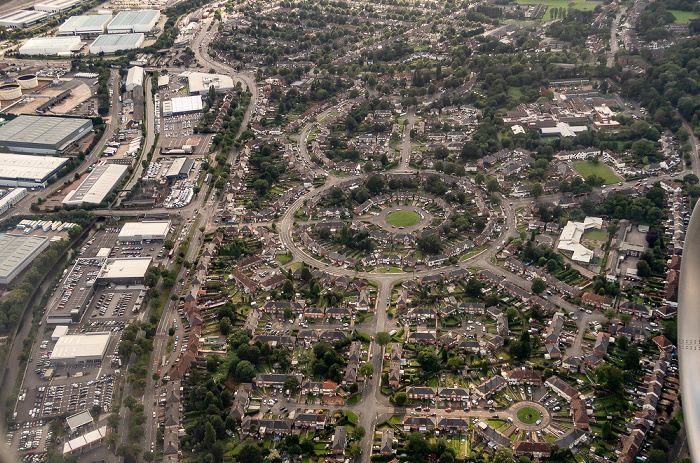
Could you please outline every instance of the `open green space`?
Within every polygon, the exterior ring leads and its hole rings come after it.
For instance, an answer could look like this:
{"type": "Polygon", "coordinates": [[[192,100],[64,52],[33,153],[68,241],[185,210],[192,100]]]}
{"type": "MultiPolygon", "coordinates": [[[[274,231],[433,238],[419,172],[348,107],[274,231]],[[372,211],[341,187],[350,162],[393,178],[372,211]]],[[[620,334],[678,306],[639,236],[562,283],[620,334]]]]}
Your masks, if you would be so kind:
{"type": "Polygon", "coordinates": [[[387,222],[392,225],[399,226],[408,226],[416,224],[420,221],[420,216],[416,212],[410,211],[396,211],[391,213],[387,217],[387,222]]]}
{"type": "MultiPolygon", "coordinates": [[[[572,0],[574,1],[566,0],[516,0],[516,3],[521,4],[541,4],[550,7],[555,7],[557,8],[562,7],[565,9],[572,8],[583,11],[589,11],[594,9],[597,4],[592,3],[588,3],[584,0],[572,0]]],[[[543,19],[549,20],[549,13],[546,11],[543,19]]]]}
{"type": "Polygon", "coordinates": [[[674,23],[681,24],[685,24],[689,23],[691,19],[698,18],[698,14],[694,12],[690,11],[672,10],[666,10],[674,15],[675,19],[674,23]]]}
{"type": "Polygon", "coordinates": [[[607,165],[602,162],[595,163],[591,161],[583,161],[573,165],[574,169],[585,178],[589,177],[591,175],[595,175],[604,179],[605,184],[612,184],[620,181],[620,180],[607,165]]]}
{"type": "Polygon", "coordinates": [[[517,411],[517,416],[520,421],[527,424],[532,424],[536,422],[536,421],[540,419],[540,415],[538,411],[531,407],[523,407],[517,411]]]}
{"type": "Polygon", "coordinates": [[[607,231],[604,230],[592,229],[585,232],[584,237],[586,239],[596,240],[601,241],[607,241],[607,231]]]}

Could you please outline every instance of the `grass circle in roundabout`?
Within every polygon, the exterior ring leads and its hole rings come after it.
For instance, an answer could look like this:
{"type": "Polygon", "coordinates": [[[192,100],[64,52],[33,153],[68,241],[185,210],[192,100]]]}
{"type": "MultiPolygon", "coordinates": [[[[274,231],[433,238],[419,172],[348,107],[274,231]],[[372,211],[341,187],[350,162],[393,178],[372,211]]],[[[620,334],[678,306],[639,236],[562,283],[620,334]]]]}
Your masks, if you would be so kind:
{"type": "Polygon", "coordinates": [[[532,424],[536,422],[536,421],[540,419],[540,413],[535,409],[531,407],[521,407],[517,412],[517,419],[526,424],[532,424]]]}
{"type": "Polygon", "coordinates": [[[416,224],[420,221],[420,217],[418,213],[411,211],[394,211],[389,214],[386,219],[389,224],[397,226],[408,226],[416,224]]]}

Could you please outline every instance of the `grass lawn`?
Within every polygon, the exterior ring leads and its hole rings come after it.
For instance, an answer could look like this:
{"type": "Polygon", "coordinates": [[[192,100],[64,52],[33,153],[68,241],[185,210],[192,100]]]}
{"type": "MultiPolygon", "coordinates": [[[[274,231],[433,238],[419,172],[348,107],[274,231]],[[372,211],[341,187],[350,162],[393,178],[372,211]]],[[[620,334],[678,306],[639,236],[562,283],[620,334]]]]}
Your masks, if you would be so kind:
{"type": "Polygon", "coordinates": [[[589,239],[601,241],[607,241],[608,237],[607,236],[607,232],[604,230],[592,229],[587,231],[584,235],[584,239],[589,239]]]}
{"type": "Polygon", "coordinates": [[[399,226],[408,226],[416,224],[420,221],[420,216],[416,212],[410,211],[396,211],[391,213],[387,217],[387,222],[392,225],[399,226]]]}
{"type": "Polygon", "coordinates": [[[605,184],[612,184],[620,181],[619,177],[611,171],[609,167],[604,162],[599,162],[596,164],[590,161],[583,161],[573,165],[574,169],[585,178],[589,177],[591,175],[595,175],[604,179],[605,184]]]}
{"type": "Polygon", "coordinates": [[[689,23],[691,19],[699,17],[698,15],[691,11],[669,10],[668,11],[674,15],[675,19],[674,23],[681,24],[685,24],[689,23]]]}
{"type": "MultiPolygon", "coordinates": [[[[357,415],[350,411],[349,410],[346,414],[346,415],[351,423],[356,425],[358,423],[358,419],[357,415]]],[[[357,397],[359,396],[360,400],[363,394],[359,394],[357,397]]]]}
{"type": "MultiPolygon", "coordinates": [[[[571,1],[567,0],[516,0],[516,3],[521,4],[541,4],[552,7],[562,7],[568,9],[570,5],[575,9],[583,11],[589,11],[594,9],[596,5],[594,4],[586,4],[585,0],[575,0],[571,1]]],[[[543,20],[550,20],[549,15],[546,11],[543,20]]]]}
{"type": "Polygon", "coordinates": [[[361,401],[362,399],[362,395],[361,393],[351,397],[347,402],[347,405],[353,405],[361,401]]]}
{"type": "Polygon", "coordinates": [[[299,268],[301,268],[302,264],[302,262],[296,262],[287,268],[286,270],[290,270],[293,271],[299,268]]]}
{"type": "Polygon", "coordinates": [[[523,407],[517,411],[517,416],[520,421],[527,424],[531,424],[535,422],[540,419],[540,415],[538,411],[533,408],[529,407],[523,407]]]}
{"type": "Polygon", "coordinates": [[[284,265],[291,261],[293,258],[293,257],[290,252],[289,254],[278,254],[276,258],[282,265],[284,265]]]}

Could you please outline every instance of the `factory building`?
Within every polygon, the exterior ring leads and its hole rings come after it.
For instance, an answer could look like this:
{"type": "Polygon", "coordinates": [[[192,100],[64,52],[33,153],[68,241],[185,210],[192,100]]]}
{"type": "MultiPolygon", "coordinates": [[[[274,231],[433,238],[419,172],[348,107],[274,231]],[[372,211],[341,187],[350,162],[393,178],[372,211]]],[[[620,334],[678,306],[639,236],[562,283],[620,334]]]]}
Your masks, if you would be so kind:
{"type": "Polygon", "coordinates": [[[61,336],[56,343],[54,347],[50,358],[51,362],[61,365],[69,365],[92,364],[99,363],[103,360],[110,338],[110,332],[89,332],[82,334],[61,336]]]}
{"type": "Polygon", "coordinates": [[[123,50],[129,50],[139,48],[143,43],[145,39],[145,35],[142,33],[129,33],[125,34],[108,34],[100,35],[93,43],[90,47],[90,53],[95,54],[104,53],[108,54],[123,50]]]}
{"type": "Polygon", "coordinates": [[[31,10],[16,10],[5,14],[0,15],[0,26],[10,29],[30,27],[46,19],[49,15],[48,12],[31,10]]]}
{"type": "Polygon", "coordinates": [[[0,284],[7,285],[16,277],[45,249],[49,246],[49,240],[45,237],[26,235],[22,235],[0,234],[0,284]]]}
{"type": "Polygon", "coordinates": [[[166,173],[166,178],[169,180],[174,180],[187,178],[192,167],[194,162],[192,159],[181,157],[183,158],[176,158],[166,173]]]}
{"type": "Polygon", "coordinates": [[[66,20],[58,29],[58,35],[97,35],[105,33],[106,28],[112,19],[112,16],[108,15],[84,15],[80,16],[73,16],[66,20]]]}
{"type": "Polygon", "coordinates": [[[193,96],[174,98],[163,102],[163,116],[166,117],[173,115],[201,112],[203,109],[202,95],[195,95],[193,96]]]}
{"type": "Polygon", "coordinates": [[[116,187],[126,174],[129,166],[117,164],[101,164],[94,167],[91,173],[85,179],[78,188],[72,191],[63,199],[62,203],[68,205],[80,205],[84,203],[97,204],[101,203],[111,190],[116,187]]]}
{"type": "Polygon", "coordinates": [[[144,74],[144,68],[138,66],[134,66],[128,70],[125,86],[127,92],[132,91],[137,87],[143,88],[144,74]]]}
{"type": "Polygon", "coordinates": [[[46,1],[34,4],[34,10],[46,12],[53,15],[54,14],[62,13],[78,6],[88,0],[53,0],[51,1],[46,1]]]}
{"type": "Polygon", "coordinates": [[[27,196],[28,193],[26,188],[14,188],[6,194],[0,198],[0,215],[5,213],[7,211],[22,199],[27,196]]]}
{"type": "Polygon", "coordinates": [[[81,41],[79,36],[68,37],[67,35],[60,37],[39,37],[30,39],[19,48],[19,55],[35,56],[39,55],[48,56],[70,56],[79,53],[85,43],[81,41]]]}
{"type": "Polygon", "coordinates": [[[160,12],[157,10],[141,10],[139,11],[123,11],[118,13],[114,19],[107,28],[108,33],[112,34],[135,33],[147,33],[154,29],[160,18],[160,12]]]}
{"type": "Polygon", "coordinates": [[[57,152],[62,152],[74,142],[88,134],[93,128],[91,120],[85,119],[41,116],[21,115],[0,127],[0,147],[5,147],[12,152],[39,154],[48,154],[53,155],[57,152]]]}
{"type": "Polygon", "coordinates": [[[213,87],[216,92],[226,92],[235,88],[233,79],[230,77],[225,75],[186,71],[179,76],[186,78],[188,82],[188,87],[190,94],[207,95],[212,87],[213,87]]]}
{"type": "Polygon", "coordinates": [[[106,259],[97,279],[97,284],[113,284],[117,285],[132,284],[142,284],[146,272],[152,261],[151,257],[136,257],[134,258],[106,259]]]}
{"type": "Polygon", "coordinates": [[[118,237],[119,242],[123,244],[128,243],[141,243],[147,240],[157,240],[161,241],[166,239],[171,227],[171,221],[167,220],[165,221],[133,222],[126,222],[122,227],[118,237]]]}
{"type": "Polygon", "coordinates": [[[0,186],[9,187],[43,188],[47,186],[47,181],[63,167],[68,162],[68,158],[61,158],[45,156],[41,156],[19,155],[7,153],[0,153],[0,186]]]}

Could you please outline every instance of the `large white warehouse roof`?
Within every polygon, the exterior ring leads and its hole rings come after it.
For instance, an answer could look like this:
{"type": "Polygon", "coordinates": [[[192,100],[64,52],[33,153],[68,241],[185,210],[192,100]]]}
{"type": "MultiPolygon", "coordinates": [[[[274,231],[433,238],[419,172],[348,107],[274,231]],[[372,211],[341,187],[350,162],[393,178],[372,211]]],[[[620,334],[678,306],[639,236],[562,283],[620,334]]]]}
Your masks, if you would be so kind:
{"type": "Polygon", "coordinates": [[[123,226],[119,234],[118,238],[120,242],[132,242],[141,241],[144,239],[164,239],[167,235],[171,227],[171,223],[168,219],[167,221],[137,222],[126,222],[123,226]]]}
{"type": "Polygon", "coordinates": [[[90,47],[90,53],[95,54],[99,54],[100,52],[111,53],[122,50],[128,50],[137,48],[141,46],[145,39],[145,35],[142,33],[128,33],[126,34],[110,34],[100,35],[93,43],[90,47]]]}
{"type": "Polygon", "coordinates": [[[8,284],[48,246],[49,242],[46,237],[22,235],[0,234],[0,284],[8,284]]]}
{"type": "Polygon", "coordinates": [[[0,186],[15,186],[44,187],[47,180],[69,161],[67,158],[63,158],[44,156],[21,155],[6,153],[0,153],[0,186]]]}
{"type": "Polygon", "coordinates": [[[160,12],[157,10],[142,10],[138,11],[123,11],[116,15],[114,19],[107,28],[109,33],[140,32],[148,32],[154,28],[160,17],[160,12]]]}
{"type": "Polygon", "coordinates": [[[113,18],[109,15],[85,15],[81,16],[72,16],[65,21],[58,29],[59,36],[60,35],[100,34],[104,32],[107,25],[113,18]]]}
{"type": "Polygon", "coordinates": [[[122,179],[127,173],[128,167],[124,165],[114,164],[102,164],[95,167],[93,170],[77,189],[69,193],[61,203],[71,205],[78,205],[85,203],[100,204],[107,195],[122,179]]]}
{"type": "Polygon", "coordinates": [[[188,88],[190,93],[194,94],[207,95],[212,86],[218,92],[225,92],[234,88],[234,83],[232,78],[225,75],[196,72],[191,72],[187,71],[180,75],[188,79],[188,88]]]}
{"type": "Polygon", "coordinates": [[[100,360],[104,354],[110,337],[110,332],[95,332],[77,335],[66,335],[61,337],[56,343],[50,360],[55,361],[81,359],[100,360]]]}
{"type": "Polygon", "coordinates": [[[32,38],[23,44],[19,49],[19,54],[24,55],[67,56],[80,51],[84,43],[79,36],[65,37],[40,37],[32,38]]]}
{"type": "Polygon", "coordinates": [[[43,20],[48,17],[48,12],[29,10],[16,10],[0,16],[0,25],[9,28],[24,28],[35,24],[43,20]]]}

